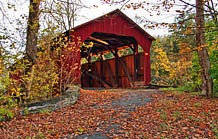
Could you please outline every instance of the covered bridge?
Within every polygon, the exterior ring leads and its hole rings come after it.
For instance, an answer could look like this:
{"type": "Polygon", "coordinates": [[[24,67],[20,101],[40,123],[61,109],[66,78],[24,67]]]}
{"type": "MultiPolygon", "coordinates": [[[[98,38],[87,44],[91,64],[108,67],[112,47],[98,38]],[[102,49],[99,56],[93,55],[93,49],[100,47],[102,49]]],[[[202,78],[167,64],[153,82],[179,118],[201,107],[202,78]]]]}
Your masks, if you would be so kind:
{"type": "Polygon", "coordinates": [[[68,36],[70,36],[71,43],[68,46],[68,48],[73,48],[75,51],[68,51],[72,49],[66,49],[65,54],[68,60],[66,65],[72,68],[76,66],[76,69],[71,73],[74,79],[74,83],[80,83],[82,87],[103,87],[107,88],[120,87],[134,87],[139,84],[144,85],[149,85],[151,80],[150,57],[150,49],[152,42],[155,39],[145,31],[126,15],[117,9],[109,13],[97,18],[78,26],[67,32],[68,36]]]}

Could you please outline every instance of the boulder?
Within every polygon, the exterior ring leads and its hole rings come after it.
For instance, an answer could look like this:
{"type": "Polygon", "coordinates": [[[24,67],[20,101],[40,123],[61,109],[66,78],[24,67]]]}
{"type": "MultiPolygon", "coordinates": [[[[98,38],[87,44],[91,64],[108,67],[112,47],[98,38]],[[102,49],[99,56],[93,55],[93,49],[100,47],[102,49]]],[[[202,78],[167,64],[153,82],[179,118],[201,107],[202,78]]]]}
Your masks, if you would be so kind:
{"type": "Polygon", "coordinates": [[[73,105],[78,99],[80,90],[80,87],[75,85],[71,85],[71,86],[67,88],[67,89],[63,94],[62,96],[57,97],[42,101],[40,101],[32,103],[25,105],[23,109],[19,112],[23,115],[27,114],[25,113],[31,114],[35,113],[39,113],[43,111],[54,111],[63,108],[67,106],[73,105]]]}

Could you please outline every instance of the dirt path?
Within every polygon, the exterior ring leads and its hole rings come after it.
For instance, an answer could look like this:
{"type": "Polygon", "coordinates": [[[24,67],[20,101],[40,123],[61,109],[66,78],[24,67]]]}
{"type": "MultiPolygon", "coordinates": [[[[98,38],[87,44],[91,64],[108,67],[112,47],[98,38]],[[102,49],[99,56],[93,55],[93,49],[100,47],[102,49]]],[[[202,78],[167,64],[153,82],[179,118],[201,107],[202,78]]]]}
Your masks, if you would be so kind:
{"type": "Polygon", "coordinates": [[[125,132],[121,131],[125,131],[118,122],[115,122],[119,119],[121,119],[124,121],[128,121],[128,118],[131,118],[131,112],[134,112],[136,108],[140,106],[144,106],[151,101],[152,101],[151,95],[154,94],[160,94],[160,91],[159,91],[155,89],[138,89],[136,90],[131,89],[127,90],[115,90],[113,91],[122,95],[120,98],[112,100],[112,102],[102,106],[100,106],[97,104],[92,106],[93,108],[98,109],[102,109],[113,110],[114,112],[112,116],[107,120],[102,122],[93,133],[88,133],[74,136],[76,135],[73,134],[62,138],[69,139],[73,138],[80,139],[108,139],[116,134],[116,136],[124,136],[125,132]],[[119,117],[116,117],[118,113],[119,117]]]}

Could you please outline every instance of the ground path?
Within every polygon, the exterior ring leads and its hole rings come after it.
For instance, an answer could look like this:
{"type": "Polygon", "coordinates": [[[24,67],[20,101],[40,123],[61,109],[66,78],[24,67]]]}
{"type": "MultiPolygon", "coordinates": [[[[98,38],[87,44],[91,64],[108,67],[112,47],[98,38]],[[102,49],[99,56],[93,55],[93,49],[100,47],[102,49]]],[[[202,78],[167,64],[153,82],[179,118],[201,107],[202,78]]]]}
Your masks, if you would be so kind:
{"type": "MultiPolygon", "coordinates": [[[[112,137],[115,135],[118,136],[126,136],[124,135],[129,133],[124,129],[121,126],[117,121],[122,119],[123,122],[127,122],[130,117],[131,119],[131,115],[130,113],[135,111],[136,108],[140,106],[144,106],[149,102],[152,100],[151,95],[154,94],[160,93],[161,92],[157,90],[134,89],[136,90],[130,89],[132,90],[125,89],[127,90],[114,90],[112,91],[118,93],[123,96],[122,97],[112,100],[112,102],[104,105],[102,106],[97,105],[99,104],[94,105],[93,107],[97,109],[102,109],[114,110],[114,112],[108,120],[102,122],[97,128],[98,131],[96,131],[90,134],[82,134],[75,137],[75,138],[80,139],[106,139],[111,138],[105,135],[108,135],[112,137]],[[117,113],[120,117],[117,119],[117,113]]],[[[64,138],[74,138],[69,136],[67,137],[64,138]]]]}

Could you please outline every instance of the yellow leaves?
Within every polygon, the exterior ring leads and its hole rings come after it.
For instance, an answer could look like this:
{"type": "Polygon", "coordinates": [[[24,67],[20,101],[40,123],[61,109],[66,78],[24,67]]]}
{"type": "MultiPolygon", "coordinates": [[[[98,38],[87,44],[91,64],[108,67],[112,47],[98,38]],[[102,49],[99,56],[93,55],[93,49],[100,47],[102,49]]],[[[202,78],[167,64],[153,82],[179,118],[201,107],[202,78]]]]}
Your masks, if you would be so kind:
{"type": "Polygon", "coordinates": [[[67,48],[68,45],[64,45],[63,48],[67,48]]]}
{"type": "Polygon", "coordinates": [[[28,98],[24,98],[31,101],[32,100],[34,100],[43,99],[47,97],[51,97],[54,94],[58,93],[56,88],[58,87],[59,79],[58,65],[57,65],[55,60],[51,58],[50,49],[49,47],[48,49],[46,49],[42,52],[38,52],[37,56],[38,56],[37,60],[37,64],[34,65],[34,72],[29,71],[24,73],[26,64],[22,64],[21,62],[17,62],[20,64],[15,66],[19,69],[17,69],[13,71],[12,75],[18,76],[21,79],[13,79],[13,88],[10,89],[11,93],[17,95],[15,96],[20,96],[20,93],[25,93],[20,91],[22,87],[23,88],[22,90],[26,90],[28,87],[28,98]],[[23,86],[20,85],[23,84],[23,86]]]}
{"type": "Polygon", "coordinates": [[[4,69],[1,58],[0,61],[0,76],[3,72],[3,68],[4,69]]]}
{"type": "Polygon", "coordinates": [[[186,79],[189,78],[188,71],[192,64],[191,59],[191,50],[188,44],[184,43],[180,43],[179,46],[180,46],[179,53],[176,60],[172,61],[165,51],[164,50],[163,48],[156,46],[154,46],[154,60],[151,67],[154,72],[154,76],[158,81],[160,83],[164,85],[169,85],[165,83],[176,83],[182,79],[186,79]]]}
{"type": "Polygon", "coordinates": [[[21,95],[21,91],[20,93],[21,89],[22,88],[13,88],[9,91],[12,91],[10,92],[12,96],[20,97],[21,95]]]}
{"type": "Polygon", "coordinates": [[[32,14],[34,11],[33,6],[31,5],[29,5],[29,10],[32,14]]]}
{"type": "Polygon", "coordinates": [[[153,64],[158,65],[155,67],[163,69],[167,71],[168,71],[172,70],[170,64],[169,60],[167,56],[166,52],[164,52],[162,48],[158,48],[154,49],[154,51],[156,54],[155,58],[159,61],[157,61],[153,64]]]}
{"type": "Polygon", "coordinates": [[[41,1],[42,0],[33,0],[33,3],[37,3],[41,1]]]}
{"type": "Polygon", "coordinates": [[[198,46],[197,49],[199,51],[200,51],[205,47],[207,47],[206,43],[205,45],[198,46]]]}
{"type": "Polygon", "coordinates": [[[185,35],[189,35],[193,33],[193,31],[191,27],[187,27],[186,31],[184,33],[185,35]]]}
{"type": "Polygon", "coordinates": [[[82,46],[87,48],[91,48],[95,45],[94,44],[93,42],[88,43],[88,44],[83,42],[82,45],[82,46]]]}

